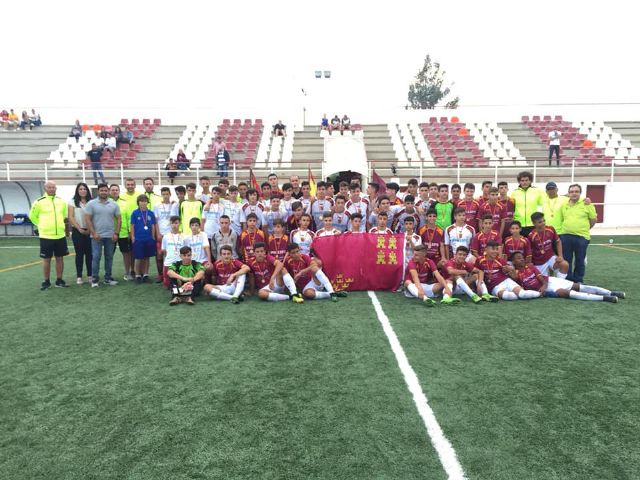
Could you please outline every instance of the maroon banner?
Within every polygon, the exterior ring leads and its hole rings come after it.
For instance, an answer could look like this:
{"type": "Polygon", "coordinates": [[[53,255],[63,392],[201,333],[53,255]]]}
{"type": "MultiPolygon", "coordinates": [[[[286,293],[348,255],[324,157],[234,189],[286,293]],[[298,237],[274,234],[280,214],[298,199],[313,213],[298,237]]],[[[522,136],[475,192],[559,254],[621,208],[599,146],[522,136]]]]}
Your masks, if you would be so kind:
{"type": "Polygon", "coordinates": [[[316,255],[322,262],[322,269],[332,283],[334,289],[339,290],[357,291],[368,290],[394,290],[398,288],[402,279],[404,247],[404,234],[389,234],[383,235],[364,233],[348,233],[339,235],[314,238],[312,247],[316,255]]]}

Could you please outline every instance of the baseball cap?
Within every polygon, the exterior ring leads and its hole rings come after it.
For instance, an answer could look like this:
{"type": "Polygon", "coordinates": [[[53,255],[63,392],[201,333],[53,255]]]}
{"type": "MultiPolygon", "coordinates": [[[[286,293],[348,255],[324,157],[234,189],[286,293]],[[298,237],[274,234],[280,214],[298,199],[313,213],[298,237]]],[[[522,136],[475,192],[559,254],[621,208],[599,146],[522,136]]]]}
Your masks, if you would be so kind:
{"type": "Polygon", "coordinates": [[[554,182],[548,182],[546,185],[546,190],[557,188],[557,184],[554,182]]]}

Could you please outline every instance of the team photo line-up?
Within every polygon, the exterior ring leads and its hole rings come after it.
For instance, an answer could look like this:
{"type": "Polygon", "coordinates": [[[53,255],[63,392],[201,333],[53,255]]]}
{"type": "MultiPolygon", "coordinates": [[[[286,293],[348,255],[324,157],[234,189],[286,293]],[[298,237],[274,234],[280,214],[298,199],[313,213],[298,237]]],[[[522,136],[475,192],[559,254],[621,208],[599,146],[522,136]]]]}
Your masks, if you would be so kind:
{"type": "Polygon", "coordinates": [[[51,259],[55,257],[55,287],[68,287],[63,278],[64,256],[68,255],[67,236],[71,236],[74,247],[77,285],[100,286],[99,268],[104,254],[103,285],[118,285],[112,274],[114,254],[119,248],[124,262],[124,280],[140,284],[149,282],[150,259],[155,258],[157,273],[155,280],[170,291],[170,305],[192,304],[201,292],[214,299],[238,303],[256,293],[261,300],[303,303],[305,299],[332,299],[348,296],[345,291],[335,291],[313,250],[313,239],[327,236],[366,234],[405,236],[402,282],[397,289],[431,307],[439,296],[441,305],[454,305],[461,302],[455,295],[467,295],[474,303],[537,298],[545,296],[616,303],[625,293],[583,283],[590,232],[596,221],[596,211],[588,198],[581,198],[581,185],[571,184],[566,195],[559,195],[556,182],[548,182],[543,190],[532,185],[533,175],[528,171],[517,175],[518,186],[510,195],[507,182],[483,181],[481,195],[476,197],[473,183],[447,185],[409,180],[404,193],[397,183],[368,183],[364,196],[359,181],[339,182],[337,194],[331,182],[300,181],[297,175],[282,185],[274,172],[260,186],[253,176],[250,184],[241,181],[236,187],[222,177],[214,188],[208,177],[200,177],[200,189],[194,182],[172,188],[178,200],[174,202],[170,187],[162,187],[157,195],[152,177],[143,179],[144,193],[137,192],[135,179],[125,179],[123,192],[118,184],[99,183],[95,199],[86,183],[78,183],[70,202],[56,196],[56,183],[47,180],[44,195],[33,203],[29,216],[39,235],[44,277],[40,290],[50,289],[51,259]]]}

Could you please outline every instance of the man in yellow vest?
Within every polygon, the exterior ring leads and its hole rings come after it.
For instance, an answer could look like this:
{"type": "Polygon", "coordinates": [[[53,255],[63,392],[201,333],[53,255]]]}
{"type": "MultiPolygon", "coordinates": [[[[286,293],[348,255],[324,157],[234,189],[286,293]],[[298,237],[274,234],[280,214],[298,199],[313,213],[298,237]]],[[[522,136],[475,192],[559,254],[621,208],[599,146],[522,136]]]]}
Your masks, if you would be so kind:
{"type": "Polygon", "coordinates": [[[50,278],[51,258],[55,256],[56,260],[56,277],[55,286],[61,288],[68,287],[62,278],[64,265],[63,257],[69,254],[66,238],[65,225],[67,217],[67,202],[56,196],[56,183],[48,180],[44,185],[45,195],[36,200],[32,206],[29,215],[31,222],[37,227],[40,240],[40,256],[43,260],[43,266],[44,280],[41,285],[41,290],[45,290],[51,287],[50,278]]]}
{"type": "Polygon", "coordinates": [[[154,180],[150,177],[146,177],[143,181],[143,186],[145,191],[144,193],[148,200],[148,209],[152,211],[158,205],[162,202],[162,197],[154,192],[154,180]]]}
{"type": "Polygon", "coordinates": [[[568,202],[568,197],[563,195],[564,196],[558,196],[558,188],[555,182],[552,181],[547,183],[545,188],[546,194],[543,198],[543,211],[546,224],[553,227],[559,236],[562,232],[562,219],[560,214],[560,210],[564,204],[568,202]]]}
{"type": "Polygon", "coordinates": [[[518,174],[517,179],[520,186],[513,191],[511,197],[515,203],[515,207],[513,219],[519,221],[522,226],[522,230],[521,235],[526,237],[533,228],[533,223],[531,219],[531,215],[536,212],[542,212],[543,208],[543,192],[536,187],[532,186],[533,174],[527,171],[523,171],[518,174]]]}

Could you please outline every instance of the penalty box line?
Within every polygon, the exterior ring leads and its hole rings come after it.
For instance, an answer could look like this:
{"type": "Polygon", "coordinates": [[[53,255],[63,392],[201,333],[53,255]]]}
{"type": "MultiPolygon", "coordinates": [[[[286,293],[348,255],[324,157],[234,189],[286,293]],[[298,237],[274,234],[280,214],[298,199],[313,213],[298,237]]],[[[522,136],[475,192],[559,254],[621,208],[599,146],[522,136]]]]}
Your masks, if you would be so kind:
{"type": "Polygon", "coordinates": [[[444,434],[435,416],[421,387],[416,374],[411,366],[394,330],[376,295],[373,291],[367,291],[374,307],[376,314],[390,345],[409,391],[412,395],[419,414],[426,428],[429,439],[436,451],[440,461],[449,479],[461,480],[465,478],[463,469],[451,444],[444,434]]]}

